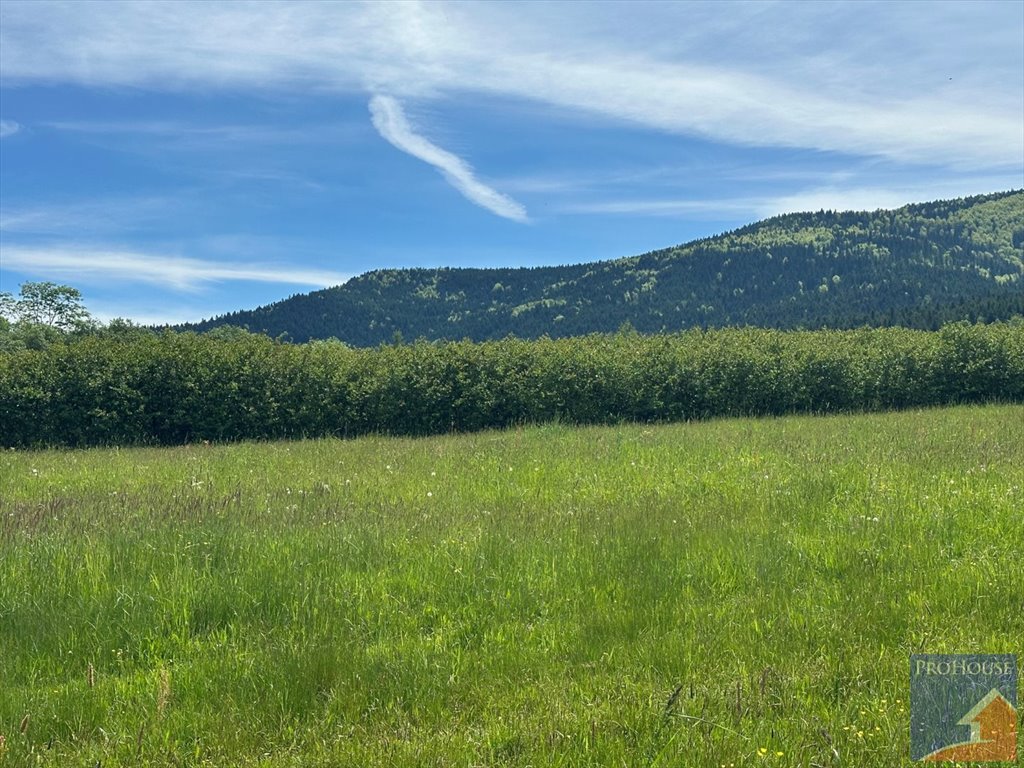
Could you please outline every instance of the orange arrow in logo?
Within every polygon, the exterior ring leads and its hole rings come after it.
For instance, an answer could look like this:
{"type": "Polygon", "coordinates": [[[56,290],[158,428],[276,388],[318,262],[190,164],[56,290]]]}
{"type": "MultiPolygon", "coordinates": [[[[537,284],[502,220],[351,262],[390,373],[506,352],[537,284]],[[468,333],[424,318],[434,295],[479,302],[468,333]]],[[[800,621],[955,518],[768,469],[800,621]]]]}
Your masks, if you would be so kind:
{"type": "Polygon", "coordinates": [[[1016,758],[1017,736],[1017,721],[1015,708],[997,689],[993,689],[959,721],[957,725],[970,725],[971,737],[969,741],[944,747],[924,757],[922,761],[1013,762],[1016,758]]]}

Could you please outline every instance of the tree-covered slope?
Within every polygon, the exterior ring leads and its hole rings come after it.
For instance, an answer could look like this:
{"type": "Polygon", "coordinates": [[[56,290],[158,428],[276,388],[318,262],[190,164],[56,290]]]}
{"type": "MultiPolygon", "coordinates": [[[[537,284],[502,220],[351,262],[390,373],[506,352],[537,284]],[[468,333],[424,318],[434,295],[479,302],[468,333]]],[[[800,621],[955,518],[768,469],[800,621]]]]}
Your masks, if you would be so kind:
{"type": "Polygon", "coordinates": [[[949,320],[1001,320],[1024,312],[1024,190],[969,198],[912,205],[891,211],[802,213],[778,216],[722,235],[629,258],[567,266],[511,269],[411,269],[374,271],[355,278],[343,285],[290,298],[255,310],[234,313],[182,328],[202,331],[228,324],[299,340],[335,337],[354,345],[372,346],[396,337],[439,339],[563,336],[615,330],[627,322],[641,332],[738,325],[791,328],[897,325],[932,329],[949,320]]]}

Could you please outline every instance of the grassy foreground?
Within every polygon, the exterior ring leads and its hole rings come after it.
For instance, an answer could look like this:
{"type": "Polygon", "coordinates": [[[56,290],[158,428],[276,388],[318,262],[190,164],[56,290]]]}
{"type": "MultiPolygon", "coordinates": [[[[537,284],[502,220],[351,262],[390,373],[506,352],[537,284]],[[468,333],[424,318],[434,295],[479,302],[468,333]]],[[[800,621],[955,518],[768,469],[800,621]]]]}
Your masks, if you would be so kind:
{"type": "Polygon", "coordinates": [[[569,428],[556,426],[446,437],[0,454],[0,766],[103,766],[896,766],[908,762],[908,655],[913,652],[1021,652],[1024,624],[1024,406],[1006,406],[858,416],[736,420],[655,427],[569,428]]]}

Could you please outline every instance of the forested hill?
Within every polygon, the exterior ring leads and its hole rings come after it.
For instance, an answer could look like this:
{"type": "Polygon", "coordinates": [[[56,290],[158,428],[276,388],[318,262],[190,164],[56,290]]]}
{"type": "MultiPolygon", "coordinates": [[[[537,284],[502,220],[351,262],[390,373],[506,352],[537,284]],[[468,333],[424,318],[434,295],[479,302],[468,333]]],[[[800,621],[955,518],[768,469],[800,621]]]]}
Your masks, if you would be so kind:
{"type": "Polygon", "coordinates": [[[397,339],[475,339],[556,337],[615,331],[627,322],[640,332],[745,325],[779,328],[837,328],[897,325],[931,329],[951,320],[996,320],[1024,314],[1024,190],[907,206],[892,211],[799,213],[779,216],[718,236],[629,258],[567,266],[509,269],[408,269],[371,271],[337,287],[297,296],[263,307],[178,327],[202,332],[222,325],[237,325],[274,336],[285,334],[294,341],[334,337],[356,346],[371,346],[397,339]]]}

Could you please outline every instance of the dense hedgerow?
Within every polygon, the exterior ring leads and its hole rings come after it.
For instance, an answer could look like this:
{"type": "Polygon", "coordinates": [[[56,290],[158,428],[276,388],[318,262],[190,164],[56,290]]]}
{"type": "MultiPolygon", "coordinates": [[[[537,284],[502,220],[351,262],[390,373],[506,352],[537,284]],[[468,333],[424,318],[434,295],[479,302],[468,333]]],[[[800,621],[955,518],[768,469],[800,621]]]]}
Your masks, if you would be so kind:
{"type": "Polygon", "coordinates": [[[579,424],[696,419],[719,416],[858,411],[991,401],[1024,402],[1024,326],[1018,323],[978,325],[960,323],[932,332],[902,329],[790,332],[756,329],[732,329],[649,336],[627,333],[552,340],[408,344],[357,350],[332,341],[295,345],[244,332],[226,337],[176,333],[86,337],[48,347],[0,354],[0,441],[4,446],[154,444],[376,433],[419,435],[559,420],[579,424]]]}

